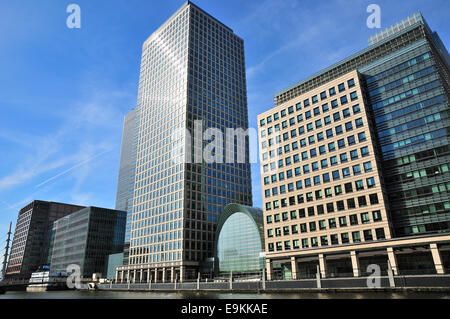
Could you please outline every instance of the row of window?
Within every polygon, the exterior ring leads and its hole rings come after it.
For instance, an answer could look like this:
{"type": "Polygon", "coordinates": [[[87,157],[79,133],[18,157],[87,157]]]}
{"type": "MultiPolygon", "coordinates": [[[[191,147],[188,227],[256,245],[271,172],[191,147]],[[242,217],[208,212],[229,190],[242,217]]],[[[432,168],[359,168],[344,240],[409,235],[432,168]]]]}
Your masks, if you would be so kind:
{"type": "MultiPolygon", "coordinates": [[[[271,136],[275,132],[279,132],[281,128],[284,130],[290,126],[294,126],[297,124],[301,124],[304,120],[308,120],[312,118],[311,111],[307,111],[304,115],[302,114],[297,115],[297,117],[293,117],[288,120],[284,121],[280,124],[277,124],[267,129],[267,136],[266,134],[266,130],[264,129],[261,130],[261,137],[271,136]]],[[[313,124],[315,124],[315,129],[320,129],[323,125],[328,125],[332,123],[331,116],[327,116],[322,119],[319,119],[314,122],[309,123],[306,127],[308,132],[314,130],[313,124]]],[[[352,115],[349,107],[342,111],[342,118],[347,119],[352,115]]],[[[357,104],[352,107],[353,115],[358,115],[361,111],[360,105],[357,104]]],[[[341,120],[341,112],[333,112],[333,118],[334,122],[341,120]]],[[[323,113],[328,112],[328,104],[323,104],[322,109],[323,113]]],[[[314,115],[316,116],[320,115],[320,109],[317,107],[314,111],[314,115]]],[[[299,131],[299,134],[302,134],[302,131],[299,131]]]]}
{"type": "MultiPolygon", "coordinates": [[[[301,247],[300,244],[300,239],[292,240],[282,242],[282,241],[274,243],[269,243],[267,248],[269,252],[279,251],[295,249],[306,249],[312,247],[319,247],[319,239],[320,241],[320,246],[339,245],[346,244],[350,244],[350,236],[348,232],[339,234],[335,234],[317,237],[305,238],[301,239],[301,247]]],[[[376,239],[373,235],[373,231],[371,229],[365,230],[363,232],[364,241],[368,242],[369,241],[386,239],[385,235],[384,228],[379,228],[375,230],[376,239]]],[[[361,233],[360,231],[351,232],[352,243],[358,243],[362,242],[361,233]]]]}
{"type": "MultiPolygon", "coordinates": [[[[265,126],[267,120],[267,125],[271,123],[287,116],[287,114],[291,114],[294,113],[294,105],[286,109],[276,113],[267,117],[268,118],[260,120],[260,126],[265,126]]],[[[333,87],[328,90],[329,97],[326,91],[320,92],[320,100],[324,100],[337,94],[336,90],[337,89],[333,87]]],[[[303,107],[305,108],[309,107],[312,103],[313,105],[319,102],[319,95],[315,95],[310,98],[303,101],[303,107]]],[[[355,86],[355,82],[354,79],[351,79],[346,82],[349,89],[355,86]]],[[[339,93],[343,92],[346,90],[344,82],[338,85],[338,89],[339,93]]],[[[341,105],[348,103],[348,99],[346,95],[340,97],[341,105]]],[[[357,99],[357,92],[355,91],[350,93],[350,99],[353,101],[357,99]]],[[[295,111],[298,111],[302,109],[302,101],[295,105],[295,111]]],[[[332,103],[333,108],[337,107],[337,100],[333,100],[332,103]]]]}
{"type": "MultiPolygon", "coordinates": [[[[297,218],[301,218],[312,217],[316,215],[322,215],[326,213],[331,214],[335,212],[341,212],[347,209],[356,209],[356,199],[358,202],[358,207],[361,208],[368,206],[367,197],[365,196],[359,196],[357,199],[353,198],[348,198],[346,201],[346,207],[344,200],[336,201],[336,207],[334,202],[331,202],[324,205],[323,204],[306,208],[301,208],[297,210],[290,211],[290,215],[286,212],[282,213],[281,217],[283,221],[288,221],[290,216],[290,220],[293,220],[297,218]]],[[[303,204],[305,201],[304,193],[290,198],[281,200],[282,202],[282,208],[288,207],[288,199],[289,201],[289,206],[294,206],[298,204],[303,204]]],[[[266,220],[267,224],[271,224],[273,222],[280,222],[280,214],[275,214],[266,216],[266,220]]],[[[375,205],[379,204],[378,194],[374,193],[369,195],[369,199],[370,205],[375,205]]],[[[313,202],[314,200],[313,193],[306,193],[306,202],[313,202]]],[[[323,198],[323,194],[321,190],[315,191],[316,200],[320,200],[323,198]]],[[[335,187],[336,197],[342,194],[342,186],[335,187]],[[339,187],[339,190],[336,189],[339,187]]],[[[346,189],[347,194],[353,192],[346,189]]],[[[349,184],[351,188],[351,183],[349,183],[349,184]]]]}

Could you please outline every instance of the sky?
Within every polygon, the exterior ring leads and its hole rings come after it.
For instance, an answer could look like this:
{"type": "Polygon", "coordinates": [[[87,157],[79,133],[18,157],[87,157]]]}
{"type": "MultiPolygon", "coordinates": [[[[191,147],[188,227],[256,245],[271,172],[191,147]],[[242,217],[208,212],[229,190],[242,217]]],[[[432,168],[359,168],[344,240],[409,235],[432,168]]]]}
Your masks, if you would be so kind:
{"type": "MultiPolygon", "coordinates": [[[[33,200],[44,200],[110,208],[114,208],[118,174],[123,118],[136,104],[139,79],[140,57],[143,42],[183,4],[183,0],[39,0],[1,0],[0,5],[0,242],[2,247],[10,220],[15,224],[19,210],[33,200]],[[66,24],[67,16],[66,8],[73,2],[81,7],[81,29],[69,29],[66,24]]],[[[438,31],[445,45],[450,46],[450,1],[446,0],[252,0],[195,0],[194,3],[228,26],[245,41],[249,117],[250,127],[257,127],[256,116],[274,106],[273,100],[276,93],[317,72],[367,47],[367,38],[381,30],[367,28],[367,5],[374,3],[380,5],[382,29],[387,27],[420,10],[432,29],[438,31]]],[[[262,206],[259,167],[256,163],[252,168],[254,206],[262,206]]]]}

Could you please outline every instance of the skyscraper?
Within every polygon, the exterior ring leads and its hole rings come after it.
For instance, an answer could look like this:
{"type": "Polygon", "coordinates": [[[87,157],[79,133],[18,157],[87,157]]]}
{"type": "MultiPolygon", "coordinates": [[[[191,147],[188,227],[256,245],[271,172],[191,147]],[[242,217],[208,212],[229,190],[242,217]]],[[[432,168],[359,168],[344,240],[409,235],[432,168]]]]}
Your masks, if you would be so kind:
{"type": "Polygon", "coordinates": [[[450,150],[449,145],[450,121],[449,117],[450,77],[448,53],[438,35],[430,29],[421,14],[417,13],[369,39],[369,47],[277,94],[275,98],[276,107],[258,116],[262,165],[262,180],[268,269],[276,271],[283,276],[302,277],[314,276],[318,265],[323,276],[360,276],[369,264],[379,264],[385,272],[389,261],[395,273],[443,273],[450,268],[450,150]]]}
{"type": "Polygon", "coordinates": [[[230,203],[252,206],[251,181],[248,138],[242,144],[237,139],[227,140],[224,148],[233,150],[233,160],[243,156],[243,160],[223,163],[217,155],[224,154],[221,147],[211,148],[209,153],[215,160],[203,157],[203,148],[208,149],[212,140],[219,141],[210,134],[212,129],[217,129],[224,133],[229,128],[248,130],[244,46],[243,40],[236,36],[231,29],[188,1],[179,10],[145,41],[143,48],[137,110],[139,114],[135,182],[131,226],[129,265],[118,267],[118,277],[136,280],[149,280],[151,275],[154,281],[182,280],[187,277],[196,277],[207,259],[213,256],[213,248],[216,226],[221,209],[230,203]],[[187,134],[177,134],[181,128],[187,134]]]}
{"type": "Polygon", "coordinates": [[[132,109],[125,117],[124,120],[121,150],[117,190],[115,210],[127,211],[127,218],[125,238],[123,263],[125,266],[128,262],[130,239],[132,213],[134,189],[136,162],[136,153],[137,149],[136,145],[137,137],[137,124],[138,118],[136,109],[132,109]]]}

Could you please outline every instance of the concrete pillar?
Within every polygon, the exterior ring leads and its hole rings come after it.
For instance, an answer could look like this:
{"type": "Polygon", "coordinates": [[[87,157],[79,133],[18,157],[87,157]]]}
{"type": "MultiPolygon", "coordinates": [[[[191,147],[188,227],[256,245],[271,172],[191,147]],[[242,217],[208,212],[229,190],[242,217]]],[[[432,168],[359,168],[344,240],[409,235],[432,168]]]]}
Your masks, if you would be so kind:
{"type": "Polygon", "coordinates": [[[272,280],[273,268],[273,267],[272,263],[270,259],[266,259],[266,266],[267,280],[270,281],[272,280]]]}
{"type": "Polygon", "coordinates": [[[175,279],[175,271],[174,267],[171,267],[171,283],[173,283],[175,279]]]}
{"type": "Polygon", "coordinates": [[[137,270],[135,269],[133,272],[133,283],[137,282],[136,281],[137,274],[137,270]]]}
{"type": "Polygon", "coordinates": [[[181,284],[184,280],[185,274],[185,268],[184,266],[180,266],[180,282],[181,284]]]}
{"type": "Polygon", "coordinates": [[[158,280],[158,268],[155,268],[155,272],[154,281],[156,284],[158,280]]]}
{"type": "Polygon", "coordinates": [[[162,276],[162,282],[165,283],[166,277],[166,269],[167,268],[163,267],[162,276]]]}
{"type": "Polygon", "coordinates": [[[351,251],[350,254],[352,264],[353,272],[354,277],[359,277],[360,275],[360,270],[359,259],[358,259],[356,251],[351,251]]]}
{"type": "Polygon", "coordinates": [[[298,276],[297,275],[297,264],[296,259],[295,257],[291,257],[291,266],[292,278],[293,280],[297,280],[298,276]]]}
{"type": "Polygon", "coordinates": [[[116,284],[118,281],[119,272],[116,268],[115,279],[116,284]]]}
{"type": "Polygon", "coordinates": [[[130,271],[128,268],[127,273],[127,281],[130,282],[130,271]]]}
{"type": "Polygon", "coordinates": [[[151,272],[150,268],[148,268],[147,271],[147,283],[149,283],[150,282],[151,272]]]}
{"type": "Polygon", "coordinates": [[[398,276],[398,269],[396,257],[394,251],[392,247],[388,247],[387,249],[388,259],[390,263],[393,273],[396,276],[398,276]]]}
{"type": "Polygon", "coordinates": [[[124,279],[124,272],[126,271],[122,270],[121,273],[121,283],[123,283],[124,279]]]}
{"type": "Polygon", "coordinates": [[[440,274],[445,274],[445,270],[444,269],[440,252],[437,246],[437,244],[433,243],[435,244],[430,244],[430,248],[435,266],[437,274],[442,275],[440,274]]]}
{"type": "Polygon", "coordinates": [[[326,273],[327,275],[326,268],[326,263],[325,256],[323,254],[319,254],[319,265],[321,276],[322,278],[326,278],[326,273]]]}

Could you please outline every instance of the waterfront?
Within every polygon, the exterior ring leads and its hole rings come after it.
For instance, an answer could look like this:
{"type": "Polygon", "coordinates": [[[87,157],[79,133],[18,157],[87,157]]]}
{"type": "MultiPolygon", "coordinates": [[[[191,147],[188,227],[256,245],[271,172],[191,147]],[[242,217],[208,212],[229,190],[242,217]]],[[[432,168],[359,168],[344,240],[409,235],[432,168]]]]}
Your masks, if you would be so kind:
{"type": "Polygon", "coordinates": [[[175,293],[153,292],[94,291],[60,291],[33,293],[21,292],[8,292],[0,296],[0,300],[3,299],[256,299],[254,300],[263,299],[450,299],[450,294],[445,292],[407,292],[403,293],[399,292],[348,292],[326,293],[309,293],[303,292],[297,293],[264,293],[258,294],[236,293],[204,292],[183,292],[175,293]]]}

